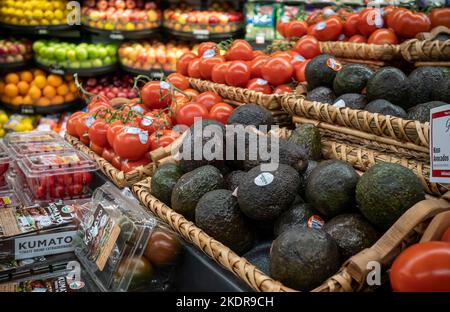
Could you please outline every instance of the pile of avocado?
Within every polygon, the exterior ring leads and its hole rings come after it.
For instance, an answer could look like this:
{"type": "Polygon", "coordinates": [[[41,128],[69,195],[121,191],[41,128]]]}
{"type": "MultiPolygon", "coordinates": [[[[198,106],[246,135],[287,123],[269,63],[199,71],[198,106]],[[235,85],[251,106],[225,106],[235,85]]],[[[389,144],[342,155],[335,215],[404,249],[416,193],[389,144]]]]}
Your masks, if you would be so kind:
{"type": "Polygon", "coordinates": [[[383,67],[375,72],[365,65],[355,64],[341,66],[335,66],[335,60],[332,55],[322,54],[311,60],[305,68],[305,75],[309,90],[305,99],[325,103],[332,104],[338,107],[345,107],[398,117],[410,120],[417,120],[421,122],[429,121],[430,109],[450,103],[450,69],[442,67],[436,67],[426,66],[417,68],[407,76],[399,69],[394,67],[383,67]]]}
{"type": "MultiPolygon", "coordinates": [[[[411,206],[425,197],[417,176],[410,170],[400,165],[382,163],[374,165],[360,178],[351,165],[339,160],[322,160],[319,129],[311,125],[299,125],[287,140],[278,139],[279,155],[275,168],[266,169],[268,159],[249,159],[249,152],[242,153],[243,159],[235,160],[236,153],[228,158],[225,152],[227,146],[223,146],[224,160],[217,160],[198,158],[194,160],[181,159],[178,164],[164,164],[158,168],[151,181],[151,191],[153,195],[190,220],[212,237],[218,240],[238,254],[248,258],[273,278],[294,289],[305,291],[313,289],[337,272],[344,261],[362,250],[371,246],[379,237],[379,233],[386,230],[411,206]]],[[[234,126],[244,123],[251,126],[260,125],[271,121],[263,108],[256,105],[244,105],[234,112],[231,119],[234,126]],[[259,109],[254,121],[249,115],[259,109]]],[[[209,141],[188,134],[183,143],[187,146],[199,143],[206,148],[209,141]]],[[[231,125],[224,125],[216,122],[202,121],[200,126],[212,125],[218,129],[229,129],[231,125]]],[[[216,144],[227,144],[230,134],[226,131],[224,137],[215,138],[216,144]]],[[[233,144],[245,143],[246,148],[251,143],[248,137],[242,136],[242,141],[236,140],[233,144]]],[[[260,133],[260,139],[266,139],[269,147],[274,148],[266,133],[260,133]]]]}

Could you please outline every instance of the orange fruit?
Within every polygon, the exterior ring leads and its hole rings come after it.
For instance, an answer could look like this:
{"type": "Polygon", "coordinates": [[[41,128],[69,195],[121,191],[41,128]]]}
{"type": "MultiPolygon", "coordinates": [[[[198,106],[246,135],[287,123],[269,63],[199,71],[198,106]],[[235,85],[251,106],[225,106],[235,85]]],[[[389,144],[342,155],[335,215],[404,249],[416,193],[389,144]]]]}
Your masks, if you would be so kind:
{"type": "Polygon", "coordinates": [[[34,77],[43,76],[45,77],[46,75],[44,71],[40,69],[34,69],[33,72],[34,77]]]}
{"type": "Polygon", "coordinates": [[[53,97],[50,102],[51,104],[56,105],[63,104],[64,102],[64,97],[60,95],[57,95],[53,97]]]}
{"type": "Polygon", "coordinates": [[[5,94],[1,96],[1,101],[4,103],[11,103],[12,99],[6,95],[5,94]]]}
{"type": "Polygon", "coordinates": [[[40,98],[42,95],[41,91],[37,86],[34,86],[30,87],[28,94],[33,100],[40,98]]]}
{"type": "Polygon", "coordinates": [[[5,84],[3,81],[0,81],[0,93],[3,93],[4,92],[5,84]]]}
{"type": "Polygon", "coordinates": [[[18,90],[21,95],[26,95],[28,92],[30,87],[28,83],[29,82],[24,81],[20,81],[17,85],[18,90]]]}
{"type": "Polygon", "coordinates": [[[15,96],[12,100],[11,104],[12,103],[14,105],[22,105],[23,103],[23,97],[21,96],[15,96]]]}
{"type": "Polygon", "coordinates": [[[37,100],[36,105],[42,106],[46,106],[50,105],[50,100],[44,97],[41,97],[41,98],[37,100]]]}
{"type": "Polygon", "coordinates": [[[17,96],[19,92],[19,90],[18,88],[15,84],[11,83],[10,83],[5,86],[5,90],[4,91],[7,96],[13,98],[17,96]]]}
{"type": "Polygon", "coordinates": [[[73,81],[69,83],[69,89],[71,93],[77,93],[78,91],[78,90],[74,82],[73,81]]]}
{"type": "Polygon", "coordinates": [[[74,80],[73,75],[67,74],[68,75],[64,75],[66,76],[64,77],[67,82],[70,82],[74,80]]]}
{"type": "Polygon", "coordinates": [[[49,85],[46,85],[43,90],[43,94],[46,98],[51,99],[56,96],[56,91],[54,87],[49,85]]]}
{"type": "Polygon", "coordinates": [[[13,84],[17,84],[20,80],[19,75],[18,75],[15,73],[10,73],[6,75],[5,79],[6,83],[11,84],[9,83],[13,84]]]}
{"type": "Polygon", "coordinates": [[[59,76],[51,74],[47,78],[47,83],[51,86],[55,87],[56,88],[63,84],[63,79],[59,76]]]}
{"type": "Polygon", "coordinates": [[[23,104],[26,105],[32,105],[33,103],[33,99],[28,95],[27,95],[23,97],[23,104]]]}
{"type": "Polygon", "coordinates": [[[45,76],[36,76],[33,82],[38,88],[42,89],[46,86],[47,82],[47,80],[45,76]]]}
{"type": "Polygon", "coordinates": [[[20,79],[23,81],[25,81],[29,83],[29,82],[33,81],[33,74],[29,71],[22,71],[20,74],[20,79]]]}
{"type": "Polygon", "coordinates": [[[63,84],[57,88],[57,94],[59,95],[64,96],[69,93],[69,88],[67,84],[63,84]]]}
{"type": "Polygon", "coordinates": [[[73,93],[69,93],[67,94],[66,94],[64,98],[65,102],[71,102],[75,100],[76,98],[74,94],[73,93]]]}

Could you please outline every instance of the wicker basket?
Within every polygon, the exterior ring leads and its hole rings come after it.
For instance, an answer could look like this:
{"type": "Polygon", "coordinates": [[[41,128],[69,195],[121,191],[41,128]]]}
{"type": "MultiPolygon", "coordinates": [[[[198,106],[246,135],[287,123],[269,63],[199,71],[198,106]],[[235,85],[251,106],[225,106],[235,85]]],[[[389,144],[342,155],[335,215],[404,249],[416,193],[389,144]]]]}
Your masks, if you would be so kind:
{"type": "Polygon", "coordinates": [[[87,155],[94,161],[97,163],[100,169],[117,187],[121,188],[126,187],[130,187],[134,184],[148,177],[153,175],[155,168],[153,163],[147,164],[149,165],[139,167],[127,173],[119,170],[112,166],[112,164],[103,158],[99,156],[75,137],[71,136],[66,133],[65,140],[71,144],[75,148],[83,152],[87,155]]]}
{"type": "Polygon", "coordinates": [[[448,66],[450,65],[450,40],[443,41],[435,40],[424,40],[412,39],[405,42],[401,45],[401,52],[404,59],[410,62],[418,62],[419,64],[422,62],[426,62],[430,64],[434,64],[434,62],[441,65],[448,66]]]}
{"type": "Polygon", "coordinates": [[[322,53],[331,54],[339,58],[348,59],[358,60],[375,61],[391,61],[397,59],[401,57],[400,49],[399,45],[386,44],[382,45],[336,41],[328,41],[326,42],[320,42],[320,46],[322,53]]]}

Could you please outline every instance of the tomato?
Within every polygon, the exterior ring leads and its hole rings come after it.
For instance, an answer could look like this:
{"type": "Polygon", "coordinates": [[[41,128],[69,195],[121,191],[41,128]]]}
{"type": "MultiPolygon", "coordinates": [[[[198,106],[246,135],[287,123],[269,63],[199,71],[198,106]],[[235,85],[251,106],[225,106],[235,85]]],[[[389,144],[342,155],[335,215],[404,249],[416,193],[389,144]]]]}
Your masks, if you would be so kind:
{"type": "Polygon", "coordinates": [[[183,54],[178,60],[176,64],[176,72],[185,76],[189,75],[188,74],[188,66],[189,64],[192,60],[197,58],[197,57],[194,53],[190,52],[183,54]]]}
{"type": "Polygon", "coordinates": [[[410,11],[407,11],[400,15],[395,17],[394,22],[393,28],[396,33],[400,36],[406,38],[413,38],[419,33],[424,32],[428,32],[431,28],[431,22],[427,15],[423,13],[414,13],[410,11]]]}
{"type": "Polygon", "coordinates": [[[126,126],[117,133],[113,143],[113,147],[115,152],[120,158],[134,161],[143,158],[145,154],[149,151],[150,147],[150,143],[149,136],[148,132],[139,128],[126,126]]]}
{"type": "Polygon", "coordinates": [[[125,172],[126,173],[131,171],[139,167],[148,165],[150,163],[150,159],[147,157],[145,157],[141,159],[136,161],[123,160],[121,166],[121,171],[125,172]]]}
{"type": "Polygon", "coordinates": [[[161,130],[154,132],[150,137],[150,148],[152,151],[156,149],[161,147],[165,147],[169,145],[176,140],[176,139],[179,135],[179,133],[175,133],[171,130],[161,130]]]}
{"type": "Polygon", "coordinates": [[[228,117],[233,113],[234,109],[231,105],[221,102],[216,104],[210,109],[209,113],[209,117],[210,119],[214,119],[227,125],[228,117]]]}
{"type": "Polygon", "coordinates": [[[253,50],[253,59],[259,56],[264,56],[268,57],[267,56],[263,51],[259,50],[255,50],[254,52],[253,50]]]}
{"type": "Polygon", "coordinates": [[[70,196],[77,196],[83,193],[83,186],[80,184],[72,184],[67,186],[67,191],[70,196]]]}
{"type": "Polygon", "coordinates": [[[88,133],[91,143],[93,143],[98,146],[103,148],[104,147],[108,146],[107,135],[107,131],[109,127],[105,120],[98,119],[93,122],[93,123],[91,127],[89,128],[88,133]]]}
{"type": "Polygon", "coordinates": [[[385,9],[382,10],[382,14],[385,27],[389,27],[389,23],[388,22],[389,16],[394,15],[392,14],[396,12],[397,7],[390,5],[383,8],[385,9]]]}
{"type": "Polygon", "coordinates": [[[166,81],[170,82],[171,84],[180,90],[185,90],[189,88],[190,86],[188,79],[184,76],[178,73],[172,73],[167,77],[166,81]]]}
{"type": "Polygon", "coordinates": [[[367,40],[364,36],[360,35],[355,35],[353,36],[348,39],[348,42],[362,43],[366,43],[367,41],[367,40]]]}
{"type": "Polygon", "coordinates": [[[116,156],[112,148],[111,147],[107,147],[103,149],[103,152],[101,156],[103,158],[109,162],[112,162],[113,158],[116,156]]]}
{"type": "Polygon", "coordinates": [[[169,118],[170,116],[173,121],[176,117],[176,114],[180,107],[184,105],[190,101],[188,97],[175,97],[174,101],[172,101],[172,102],[169,113],[169,118]]]}
{"type": "Polygon", "coordinates": [[[79,138],[81,143],[83,143],[85,146],[89,146],[90,144],[89,136],[87,134],[79,138]]]}
{"type": "Polygon", "coordinates": [[[325,16],[323,15],[321,10],[317,10],[308,15],[308,16],[306,20],[307,24],[310,26],[315,24],[324,20],[325,16]]]}
{"type": "Polygon", "coordinates": [[[107,140],[109,144],[109,146],[113,147],[113,143],[116,133],[124,127],[123,123],[119,120],[115,120],[117,121],[113,121],[109,126],[107,130],[107,140]]]}
{"type": "Polygon", "coordinates": [[[164,108],[170,105],[172,99],[171,94],[171,85],[164,81],[152,81],[145,84],[141,91],[141,95],[143,102],[144,106],[149,109],[153,109],[164,108]]]}
{"type": "Polygon", "coordinates": [[[286,16],[283,16],[276,24],[276,29],[280,35],[286,38],[286,27],[289,22],[284,17],[286,16]]]}
{"type": "Polygon", "coordinates": [[[236,39],[238,40],[234,40],[230,47],[224,55],[225,59],[225,60],[230,61],[242,60],[243,61],[249,61],[253,59],[253,49],[251,45],[246,41],[241,39],[236,39]]]}
{"type": "Polygon", "coordinates": [[[218,47],[217,49],[217,44],[213,42],[202,42],[198,47],[198,56],[201,57],[202,57],[204,53],[208,50],[212,50],[216,52],[217,55],[219,52],[218,47]]]}
{"type": "Polygon", "coordinates": [[[122,166],[122,162],[121,158],[117,155],[115,155],[111,162],[111,163],[116,169],[120,171],[122,166]]]}
{"type": "Polygon", "coordinates": [[[431,23],[431,28],[434,28],[438,26],[444,26],[448,28],[450,28],[450,8],[446,7],[448,8],[438,8],[432,9],[429,15],[429,16],[431,23]]]}
{"type": "Polygon", "coordinates": [[[441,241],[449,242],[450,244],[450,226],[444,233],[441,238],[441,241]]]}
{"type": "Polygon", "coordinates": [[[288,38],[295,38],[293,37],[299,38],[306,34],[307,32],[308,24],[304,21],[298,20],[294,20],[289,22],[285,28],[285,37],[288,38]]]}
{"type": "Polygon", "coordinates": [[[341,33],[343,29],[343,25],[340,19],[335,16],[329,18],[325,21],[318,23],[314,26],[312,35],[313,34],[319,41],[336,41],[341,33]]]}
{"type": "Polygon", "coordinates": [[[194,102],[191,102],[184,105],[179,108],[176,114],[176,123],[179,124],[183,124],[190,127],[194,122],[196,118],[198,118],[207,119],[209,114],[207,108],[202,104],[194,102]]]}
{"type": "Polygon", "coordinates": [[[222,98],[217,94],[214,92],[210,91],[206,91],[198,95],[195,102],[200,104],[202,105],[209,111],[211,107],[220,102],[222,102],[222,98]]]}
{"type": "Polygon", "coordinates": [[[376,30],[383,27],[384,23],[383,19],[381,15],[381,11],[378,9],[365,9],[360,13],[360,17],[357,26],[359,33],[365,36],[368,36],[376,30]]]}
{"type": "Polygon", "coordinates": [[[351,13],[347,18],[344,24],[344,34],[348,37],[354,36],[354,35],[358,34],[358,30],[357,26],[359,22],[359,13],[351,13]]]}
{"type": "Polygon", "coordinates": [[[98,95],[96,95],[96,96],[92,98],[87,106],[87,110],[90,112],[99,107],[111,108],[111,106],[108,98],[104,96],[98,95]]]}
{"type": "Polygon", "coordinates": [[[395,260],[391,267],[390,276],[391,285],[394,291],[401,292],[450,292],[450,243],[434,241],[430,241],[413,245],[402,252],[395,260]]]}
{"type": "Polygon", "coordinates": [[[299,39],[296,43],[292,49],[297,52],[302,56],[307,59],[311,59],[320,54],[321,54],[319,41],[313,36],[309,35],[306,35],[299,39]]]}
{"type": "Polygon", "coordinates": [[[286,85],[280,85],[276,87],[273,92],[275,94],[280,94],[289,93],[293,92],[292,88],[290,86],[286,85]]]}
{"type": "Polygon", "coordinates": [[[394,8],[390,13],[386,15],[385,19],[388,27],[393,29],[394,27],[395,21],[399,18],[405,13],[409,11],[408,10],[404,8],[394,8]]]}
{"type": "Polygon", "coordinates": [[[191,60],[188,66],[187,73],[188,76],[192,78],[201,78],[200,71],[200,58],[196,58],[192,60],[191,60]]]}
{"type": "Polygon", "coordinates": [[[272,85],[277,86],[286,83],[290,81],[294,72],[294,69],[290,62],[282,57],[272,57],[264,64],[261,70],[262,77],[272,85]]]}
{"type": "Polygon", "coordinates": [[[100,156],[103,154],[104,147],[100,146],[96,144],[91,141],[89,147],[93,152],[100,156]]]}
{"type": "Polygon", "coordinates": [[[76,119],[83,115],[84,113],[79,111],[71,115],[68,119],[66,125],[67,133],[72,136],[77,137],[79,137],[75,127],[76,123],[76,119]]]}
{"type": "Polygon", "coordinates": [[[259,78],[252,78],[248,83],[246,87],[246,89],[252,90],[256,92],[260,92],[266,94],[271,94],[272,92],[272,90],[270,86],[266,80],[259,78]]]}
{"type": "Polygon", "coordinates": [[[339,9],[336,13],[338,14],[338,16],[342,17],[346,20],[347,18],[353,14],[353,10],[350,8],[343,8],[339,9]]]}
{"type": "Polygon", "coordinates": [[[84,113],[84,114],[75,119],[75,127],[77,134],[80,139],[84,137],[85,138],[89,138],[88,135],[88,131],[92,124],[94,123],[95,119],[94,117],[87,113],[84,113]]]}
{"type": "Polygon", "coordinates": [[[251,72],[249,67],[246,62],[242,61],[232,61],[229,65],[227,72],[225,74],[225,80],[227,84],[227,85],[244,88],[247,84],[250,79],[251,72]]]}
{"type": "Polygon", "coordinates": [[[250,63],[251,78],[260,78],[262,77],[261,73],[261,69],[262,65],[270,58],[267,56],[258,56],[254,58],[250,63]]]}
{"type": "Polygon", "coordinates": [[[134,257],[124,257],[120,263],[116,273],[119,278],[130,279],[130,283],[129,288],[130,291],[135,290],[150,282],[153,274],[153,269],[149,261],[143,256],[136,256],[134,257]]]}
{"type": "Polygon", "coordinates": [[[145,114],[140,123],[139,127],[144,130],[145,130],[150,134],[158,130],[165,129],[170,129],[172,126],[172,121],[168,114],[164,113],[156,113],[150,112],[146,114],[145,114]]]}
{"type": "Polygon", "coordinates": [[[277,51],[273,53],[272,52],[271,57],[281,57],[285,59],[290,62],[292,61],[293,57],[293,55],[287,51],[277,51]]]}
{"type": "Polygon", "coordinates": [[[309,60],[307,60],[300,65],[295,68],[295,79],[299,82],[304,82],[306,81],[305,74],[305,70],[307,63],[308,65],[309,60]]]}
{"type": "Polygon", "coordinates": [[[217,55],[210,56],[207,51],[203,56],[201,60],[200,59],[199,68],[200,74],[202,79],[209,80],[211,80],[212,76],[212,70],[215,65],[226,62],[225,61],[223,56],[217,55]]]}
{"type": "Polygon", "coordinates": [[[369,44],[397,44],[398,42],[397,36],[395,34],[391,29],[382,28],[377,30],[370,35],[367,42],[369,44]]]}
{"type": "Polygon", "coordinates": [[[174,264],[181,250],[181,244],[179,239],[176,234],[168,230],[161,228],[156,228],[152,233],[150,237],[144,252],[144,256],[153,264],[157,266],[161,266],[170,264],[174,264]]]}
{"type": "Polygon", "coordinates": [[[211,80],[216,83],[223,84],[225,84],[225,74],[228,69],[229,63],[227,62],[223,62],[214,65],[211,72],[211,80]]]}

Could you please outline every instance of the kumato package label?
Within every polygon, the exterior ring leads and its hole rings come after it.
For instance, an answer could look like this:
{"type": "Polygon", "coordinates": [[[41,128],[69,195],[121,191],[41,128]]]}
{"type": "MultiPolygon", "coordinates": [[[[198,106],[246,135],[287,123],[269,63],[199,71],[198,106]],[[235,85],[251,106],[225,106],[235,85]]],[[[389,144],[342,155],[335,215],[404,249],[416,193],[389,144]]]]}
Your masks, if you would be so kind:
{"type": "Polygon", "coordinates": [[[430,113],[431,129],[430,152],[430,182],[446,183],[450,183],[450,105],[444,105],[431,110],[430,113]]]}

